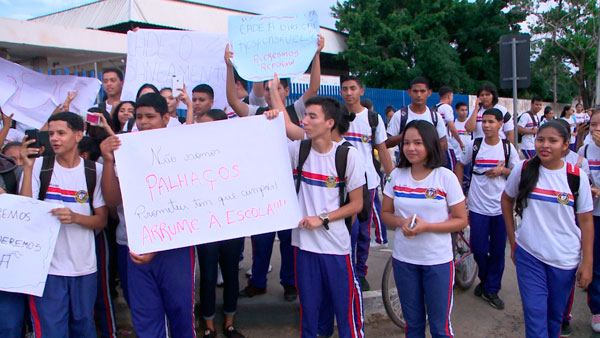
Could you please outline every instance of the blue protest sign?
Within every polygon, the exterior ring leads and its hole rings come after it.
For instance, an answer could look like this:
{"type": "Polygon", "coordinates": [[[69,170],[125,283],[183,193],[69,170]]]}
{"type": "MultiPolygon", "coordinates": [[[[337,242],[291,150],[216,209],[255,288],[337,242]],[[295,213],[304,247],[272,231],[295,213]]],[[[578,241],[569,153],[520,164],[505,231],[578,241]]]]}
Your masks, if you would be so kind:
{"type": "Polygon", "coordinates": [[[232,62],[241,77],[250,81],[259,81],[272,79],[275,72],[282,78],[297,76],[305,72],[310,64],[317,50],[317,45],[319,30],[318,16],[314,10],[297,15],[279,16],[252,16],[246,15],[229,17],[228,30],[230,45],[234,54],[232,62]]]}

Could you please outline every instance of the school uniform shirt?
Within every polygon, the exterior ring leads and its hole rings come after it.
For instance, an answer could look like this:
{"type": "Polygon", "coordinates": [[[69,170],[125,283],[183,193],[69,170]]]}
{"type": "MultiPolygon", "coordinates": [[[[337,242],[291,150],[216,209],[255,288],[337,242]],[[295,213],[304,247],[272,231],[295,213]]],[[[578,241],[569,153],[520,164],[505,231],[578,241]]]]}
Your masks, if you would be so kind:
{"type": "MultiPolygon", "coordinates": [[[[378,187],[380,182],[380,177],[374,166],[372,159],[372,144],[371,146],[372,131],[368,119],[368,109],[364,108],[361,112],[357,113],[354,121],[350,122],[349,130],[342,136],[348,141],[358,150],[359,155],[362,159],[362,164],[366,171],[368,188],[370,189],[374,189],[378,187]]],[[[374,137],[374,146],[383,143],[387,140],[385,125],[382,118],[378,114],[378,123],[374,137]]]]}
{"type": "MultiPolygon", "coordinates": [[[[50,275],[74,277],[91,274],[97,271],[96,261],[94,231],[78,224],[61,224],[49,270],[50,275]]],[[[77,213],[87,216],[91,215],[84,169],[84,162],[82,158],[75,168],[64,168],[55,160],[53,171],[45,201],[58,204],[56,208],[66,207],[77,213]]],[[[93,208],[99,208],[105,206],[101,188],[102,166],[96,162],[96,184],[93,197],[93,208]]],[[[32,197],[37,198],[40,188],[40,171],[42,166],[43,158],[39,157],[34,164],[32,174],[32,197]]]]}
{"type": "MultiPolygon", "coordinates": [[[[467,120],[461,122],[457,118],[454,122],[458,134],[462,142],[465,147],[471,140],[471,133],[466,130],[465,125],[467,120]]],[[[458,141],[452,137],[451,139],[452,141],[452,146],[455,151],[457,155],[462,153],[463,151],[458,141]]]]}
{"type": "MultiPolygon", "coordinates": [[[[582,156],[585,156],[589,164],[589,169],[590,174],[589,176],[593,185],[600,188],[600,148],[593,142],[580,148],[578,154],[582,156]]],[[[600,199],[597,198],[593,199],[594,208],[593,215],[596,216],[600,216],[600,199]]]]}
{"type": "MultiPolygon", "coordinates": [[[[443,167],[435,168],[425,179],[415,180],[412,176],[410,168],[397,168],[392,171],[389,182],[385,185],[384,194],[394,200],[394,214],[399,217],[410,218],[415,214],[425,222],[434,223],[443,222],[449,219],[448,208],[465,200],[461,186],[453,172],[443,167]]],[[[399,228],[395,232],[393,258],[403,262],[419,265],[435,265],[449,262],[453,260],[452,242],[450,233],[423,232],[413,238],[406,238],[399,228]]]]}
{"type": "MultiPolygon", "coordinates": [[[[485,175],[478,175],[484,173],[490,169],[499,166],[504,166],[505,157],[502,140],[495,145],[488,145],[483,138],[477,157],[472,165],[473,171],[467,204],[468,210],[487,216],[496,216],[502,214],[500,200],[503,191],[505,187],[506,180],[504,175],[492,178],[485,175]]],[[[474,141],[470,141],[466,146],[465,151],[460,158],[460,162],[466,166],[472,162],[473,146],[474,141]]],[[[513,169],[519,160],[519,155],[514,146],[510,144],[511,149],[510,153],[509,162],[506,167],[513,169]]]]}
{"type": "MultiPolygon", "coordinates": [[[[401,120],[401,110],[398,110],[393,116],[388,126],[387,134],[393,136],[400,134],[401,120]]],[[[417,114],[411,110],[410,104],[407,108],[408,114],[406,125],[414,120],[424,120],[429,122],[433,124],[430,111],[428,107],[427,107],[425,112],[421,114],[417,114]]],[[[439,139],[440,139],[446,136],[446,128],[444,120],[439,111],[436,113],[438,122],[436,126],[435,125],[438,135],[439,139]]]]}
{"type": "MultiPolygon", "coordinates": [[[[577,121],[574,115],[573,115],[569,118],[564,117],[560,118],[568,122],[570,126],[570,133],[575,133],[576,129],[577,121]]],[[[576,142],[576,137],[577,136],[571,135],[570,139],[570,143],[572,144],[576,142]]]]}
{"type": "Polygon", "coordinates": [[[590,178],[591,174],[589,163],[589,161],[583,156],[585,155],[580,155],[577,153],[569,149],[569,153],[562,159],[569,163],[579,167],[580,167],[581,171],[582,169],[590,178]],[[582,164],[578,165],[580,157],[581,157],[581,163],[582,164]]]}
{"type": "Polygon", "coordinates": [[[589,121],[590,119],[589,115],[586,113],[574,113],[573,115],[578,123],[585,123],[589,121]]]}
{"type": "MultiPolygon", "coordinates": [[[[534,115],[534,121],[529,113],[523,113],[519,118],[518,122],[518,126],[520,126],[528,130],[531,130],[537,127],[538,123],[538,117],[534,115]]],[[[525,134],[522,136],[521,149],[526,150],[535,150],[535,140],[536,134],[525,134]]]]}
{"type": "MultiPolygon", "coordinates": [[[[551,266],[561,269],[569,270],[577,267],[580,261],[581,239],[581,232],[575,221],[573,205],[574,199],[569,187],[567,178],[566,164],[563,160],[563,168],[555,170],[550,170],[541,166],[538,181],[534,189],[527,199],[527,207],[524,209],[522,219],[515,233],[517,244],[530,254],[539,260],[551,266]]],[[[588,179],[586,173],[580,170],[580,177],[581,181],[577,202],[577,213],[591,212],[593,208],[590,185],[586,183],[588,179]]],[[[522,163],[521,161],[510,174],[505,189],[506,194],[512,198],[516,198],[521,177],[522,163]]]]}
{"type": "MultiPolygon", "coordinates": [[[[302,217],[318,216],[325,212],[329,213],[340,208],[339,193],[339,181],[335,164],[335,154],[339,143],[334,142],[331,150],[325,154],[321,154],[311,149],[302,169],[303,170],[298,198],[302,217]]],[[[322,226],[312,230],[293,228],[292,233],[292,244],[302,250],[321,254],[346,255],[351,253],[350,235],[345,223],[344,219],[329,222],[329,231],[322,226]]],[[[365,171],[360,157],[356,149],[349,147],[346,172],[346,191],[349,192],[362,187],[365,183],[365,171]]],[[[298,166],[300,141],[295,141],[288,144],[290,158],[293,169],[298,166]]],[[[294,170],[294,176],[298,173],[294,170]]]]}
{"type": "MultiPolygon", "coordinates": [[[[481,122],[482,124],[483,113],[487,110],[482,107],[477,111],[477,115],[476,128],[473,133],[473,138],[477,138],[485,136],[483,132],[481,122]]],[[[502,128],[499,133],[501,139],[506,139],[506,134],[504,133],[514,130],[514,115],[509,121],[503,124],[502,128]]],[[[504,117],[508,112],[506,108],[500,104],[496,104],[493,108],[495,108],[501,111],[504,117]]],[[[470,116],[474,112],[471,112],[470,116]]]]}
{"type": "Polygon", "coordinates": [[[453,108],[449,104],[443,103],[438,106],[438,107],[437,111],[440,115],[446,126],[446,133],[448,137],[452,137],[447,125],[448,122],[453,122],[455,118],[454,116],[454,112],[453,108]]]}
{"type": "Polygon", "coordinates": [[[593,143],[593,139],[591,135],[591,133],[587,132],[589,133],[585,136],[583,144],[585,145],[588,144],[593,143]]]}

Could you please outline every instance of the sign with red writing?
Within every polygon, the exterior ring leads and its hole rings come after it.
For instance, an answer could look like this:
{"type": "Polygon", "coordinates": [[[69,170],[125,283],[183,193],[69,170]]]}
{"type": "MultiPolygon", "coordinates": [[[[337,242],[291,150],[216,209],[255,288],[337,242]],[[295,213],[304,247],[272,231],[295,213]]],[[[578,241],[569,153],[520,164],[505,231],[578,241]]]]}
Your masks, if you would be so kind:
{"type": "Polygon", "coordinates": [[[297,15],[277,16],[264,15],[260,16],[243,15],[239,16],[230,16],[228,23],[228,33],[231,46],[234,53],[233,64],[242,78],[251,81],[259,81],[271,79],[276,71],[280,78],[297,76],[305,72],[309,66],[317,50],[317,44],[319,29],[318,16],[314,10],[297,15]]]}
{"type": "Polygon", "coordinates": [[[123,144],[115,153],[123,201],[130,250],[138,254],[159,251],[276,231],[296,227],[301,218],[296,195],[282,117],[269,121],[263,116],[243,118],[119,135],[123,144]]]}

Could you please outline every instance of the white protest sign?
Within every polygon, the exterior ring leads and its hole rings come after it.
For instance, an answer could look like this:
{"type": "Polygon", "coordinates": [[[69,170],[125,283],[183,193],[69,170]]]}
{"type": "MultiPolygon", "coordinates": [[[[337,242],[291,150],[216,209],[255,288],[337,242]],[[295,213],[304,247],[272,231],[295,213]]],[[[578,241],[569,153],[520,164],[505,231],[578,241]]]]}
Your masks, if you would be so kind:
{"type": "Polygon", "coordinates": [[[251,81],[259,81],[271,79],[276,71],[280,78],[293,77],[304,73],[310,64],[317,50],[317,45],[319,30],[318,16],[314,10],[297,15],[279,16],[264,15],[260,16],[245,15],[228,17],[228,27],[229,39],[234,53],[233,64],[242,78],[251,81]]]}
{"type": "MultiPolygon", "coordinates": [[[[138,89],[145,83],[153,84],[159,89],[172,86],[172,79],[174,75],[182,79],[191,100],[192,90],[195,86],[203,83],[211,86],[215,94],[213,108],[224,109],[227,105],[225,93],[226,67],[223,57],[227,40],[224,35],[213,34],[189,31],[161,30],[140,29],[136,32],[131,31],[127,32],[127,61],[124,86],[121,99],[135,101],[138,89]]],[[[180,108],[186,108],[182,104],[180,108]]]]}
{"type": "Polygon", "coordinates": [[[99,79],[69,75],[45,75],[4,59],[0,57],[0,104],[5,114],[14,114],[14,119],[24,124],[38,129],[42,127],[56,107],[66,99],[68,93],[78,89],[78,94],[71,103],[69,110],[81,115],[94,105],[101,83],[99,79]]]}
{"type": "Polygon", "coordinates": [[[17,293],[23,293],[41,297],[43,293],[50,264],[52,259],[57,238],[61,225],[57,218],[49,213],[52,209],[57,208],[57,204],[40,201],[18,195],[0,194],[0,290],[17,293]]]}
{"type": "Polygon", "coordinates": [[[115,153],[126,219],[129,248],[135,253],[146,253],[241,237],[296,227],[301,218],[292,173],[282,116],[270,121],[263,116],[212,122],[119,135],[123,145],[115,153]]]}

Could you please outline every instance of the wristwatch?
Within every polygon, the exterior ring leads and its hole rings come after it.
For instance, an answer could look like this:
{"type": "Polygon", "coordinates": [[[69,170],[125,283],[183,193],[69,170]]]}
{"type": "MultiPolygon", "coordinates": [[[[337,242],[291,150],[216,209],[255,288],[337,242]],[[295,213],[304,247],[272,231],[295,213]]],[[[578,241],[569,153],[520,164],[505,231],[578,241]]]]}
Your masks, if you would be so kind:
{"type": "Polygon", "coordinates": [[[328,230],[329,230],[329,225],[328,227],[329,221],[329,214],[326,212],[321,214],[320,213],[319,218],[322,220],[323,224],[322,224],[325,229],[328,230]]]}

